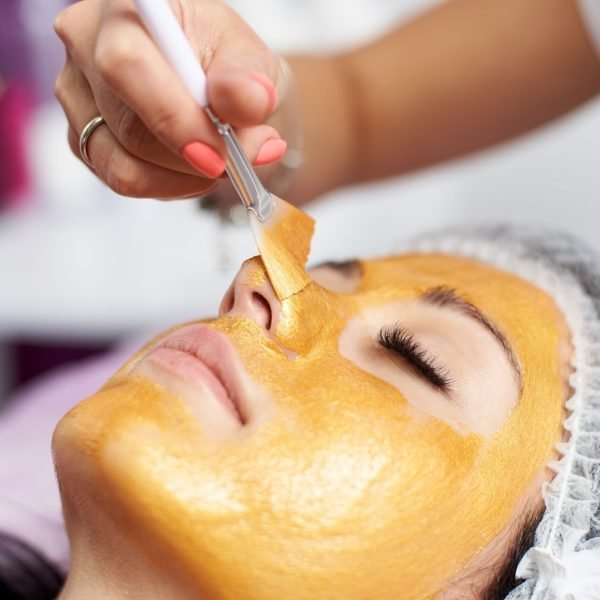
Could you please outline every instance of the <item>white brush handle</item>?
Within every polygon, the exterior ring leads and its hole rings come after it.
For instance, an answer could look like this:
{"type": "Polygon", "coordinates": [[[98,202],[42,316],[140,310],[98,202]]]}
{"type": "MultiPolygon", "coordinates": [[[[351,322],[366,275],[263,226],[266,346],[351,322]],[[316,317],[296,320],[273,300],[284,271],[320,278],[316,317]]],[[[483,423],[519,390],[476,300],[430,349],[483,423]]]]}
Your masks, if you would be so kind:
{"type": "Polygon", "coordinates": [[[144,24],[151,34],[154,40],[175,71],[180,77],[186,88],[199,105],[204,107],[208,105],[206,89],[206,76],[192,48],[174,14],[167,0],[135,0],[139,14],[144,24]]]}

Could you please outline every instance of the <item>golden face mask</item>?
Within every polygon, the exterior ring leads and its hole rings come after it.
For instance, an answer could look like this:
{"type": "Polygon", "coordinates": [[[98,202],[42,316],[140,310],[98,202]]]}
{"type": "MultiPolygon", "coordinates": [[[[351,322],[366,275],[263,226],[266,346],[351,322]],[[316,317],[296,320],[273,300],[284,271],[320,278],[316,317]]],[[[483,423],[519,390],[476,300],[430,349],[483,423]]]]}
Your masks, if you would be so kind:
{"type": "MultiPolygon", "coordinates": [[[[171,377],[156,377],[144,366],[151,343],[101,390],[67,414],[56,430],[54,445],[58,473],[64,490],[76,485],[92,494],[99,484],[111,490],[105,511],[143,557],[151,546],[163,569],[178,573],[197,594],[207,598],[385,599],[433,597],[505,528],[537,473],[543,468],[561,434],[564,395],[558,351],[563,321],[551,299],[531,284],[473,260],[437,255],[409,255],[361,263],[363,273],[358,287],[350,293],[336,294],[314,283],[281,304],[276,339],[269,339],[255,320],[226,316],[207,323],[211,331],[223,334],[234,349],[236,368],[251,395],[246,423],[214,436],[197,398],[171,377]],[[435,403],[422,411],[404,389],[377,375],[376,360],[381,350],[372,328],[377,319],[410,320],[420,334],[436,341],[444,332],[430,330],[435,319],[413,320],[424,293],[436,288],[451,288],[495,325],[515,352],[523,382],[492,432],[481,433],[477,420],[477,404],[489,402],[495,391],[483,380],[474,399],[475,418],[437,417],[435,403]]],[[[257,259],[254,280],[261,281],[261,266],[257,259]]],[[[461,342],[468,353],[468,335],[461,342]]]]}

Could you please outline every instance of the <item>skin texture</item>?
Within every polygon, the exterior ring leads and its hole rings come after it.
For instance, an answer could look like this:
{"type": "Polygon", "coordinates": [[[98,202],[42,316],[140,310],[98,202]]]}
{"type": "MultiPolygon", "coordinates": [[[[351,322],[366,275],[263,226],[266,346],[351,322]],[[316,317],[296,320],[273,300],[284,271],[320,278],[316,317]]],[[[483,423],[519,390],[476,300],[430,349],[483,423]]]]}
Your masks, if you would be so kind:
{"type": "MultiPolygon", "coordinates": [[[[92,572],[97,597],[116,598],[126,589],[132,598],[151,585],[171,586],[169,598],[233,598],[363,599],[432,598],[465,573],[465,567],[491,546],[521,508],[562,434],[564,362],[559,359],[564,323],[552,299],[531,284],[478,262],[441,255],[411,255],[364,262],[354,285],[324,287],[313,281],[300,293],[278,303],[258,258],[248,262],[224,299],[219,319],[206,323],[211,331],[222,332],[235,350],[235,364],[249,393],[245,425],[219,417],[209,420],[202,407],[212,400],[153,362],[149,353],[165,336],[151,342],[100,391],[67,414],[55,431],[54,451],[73,554],[73,568],[63,598],[76,597],[88,581],[85,598],[95,598],[88,583],[92,572]],[[438,360],[447,362],[455,355],[468,357],[468,348],[451,332],[465,317],[439,307],[440,314],[418,312],[423,292],[440,286],[453,288],[495,324],[512,346],[523,378],[516,386],[514,369],[490,332],[477,340],[479,353],[491,356],[491,362],[478,366],[482,381],[473,385],[469,359],[452,367],[456,407],[424,381],[408,386],[411,369],[400,361],[397,375],[376,374],[379,350],[371,328],[375,319],[389,325],[389,311],[419,338],[451,335],[452,353],[437,345],[438,360]],[[489,402],[499,384],[507,392],[492,401],[502,406],[494,418],[476,408],[489,402]],[[437,319],[445,319],[449,327],[435,328],[437,319]],[[136,569],[144,574],[135,582],[136,569]]],[[[465,323],[462,337],[471,336],[465,323]]]]}

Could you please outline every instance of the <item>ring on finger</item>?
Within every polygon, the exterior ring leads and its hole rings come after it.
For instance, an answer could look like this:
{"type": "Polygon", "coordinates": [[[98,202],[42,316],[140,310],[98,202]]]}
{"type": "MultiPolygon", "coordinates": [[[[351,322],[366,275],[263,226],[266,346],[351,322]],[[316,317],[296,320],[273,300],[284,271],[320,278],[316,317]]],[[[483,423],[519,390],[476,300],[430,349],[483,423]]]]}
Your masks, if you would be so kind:
{"type": "Polygon", "coordinates": [[[79,139],[79,148],[80,154],[85,163],[91,168],[94,169],[92,162],[91,162],[87,147],[91,135],[95,130],[95,129],[106,122],[100,114],[92,119],[84,126],[79,139]]]}

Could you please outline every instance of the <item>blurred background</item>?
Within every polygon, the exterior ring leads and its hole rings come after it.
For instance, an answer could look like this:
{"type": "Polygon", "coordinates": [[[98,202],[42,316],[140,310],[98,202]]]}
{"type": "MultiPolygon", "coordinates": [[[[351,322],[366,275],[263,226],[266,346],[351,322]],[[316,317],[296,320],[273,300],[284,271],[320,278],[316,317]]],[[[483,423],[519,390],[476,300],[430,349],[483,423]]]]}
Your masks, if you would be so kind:
{"type": "MultiPolygon", "coordinates": [[[[195,201],[167,203],[119,197],[104,187],[71,154],[66,141],[66,121],[52,94],[54,79],[63,62],[63,48],[52,32],[52,20],[66,2],[58,0],[2,0],[0,7],[0,403],[41,375],[126,343],[133,345],[162,328],[187,319],[214,314],[220,298],[243,260],[256,253],[248,227],[223,224],[201,210],[195,201]]],[[[600,143],[600,102],[595,102],[554,125],[505,146],[464,161],[385,183],[339,191],[308,207],[318,223],[311,260],[382,254],[391,251],[399,240],[417,233],[455,223],[514,221],[536,222],[571,231],[600,249],[600,173],[598,159],[600,143]]],[[[367,40],[399,20],[406,19],[436,3],[430,0],[378,0],[343,2],[258,0],[231,3],[275,50],[312,51],[345,48],[367,40]]]]}

